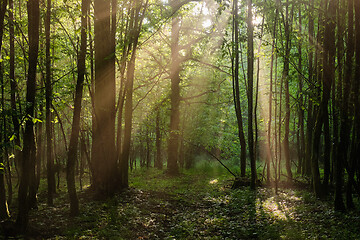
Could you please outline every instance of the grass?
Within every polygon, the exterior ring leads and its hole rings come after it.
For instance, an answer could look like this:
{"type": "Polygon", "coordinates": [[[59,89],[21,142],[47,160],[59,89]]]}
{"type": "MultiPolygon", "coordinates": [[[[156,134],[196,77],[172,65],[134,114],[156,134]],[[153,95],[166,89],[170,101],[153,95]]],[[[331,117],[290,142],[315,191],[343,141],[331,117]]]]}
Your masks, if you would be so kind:
{"type": "Polygon", "coordinates": [[[68,218],[69,206],[64,185],[59,193],[55,202],[55,207],[48,207],[45,203],[46,195],[44,187],[40,188],[39,210],[31,212],[31,224],[41,239],[188,239],[360,239],[360,221],[358,212],[337,213],[332,210],[332,202],[320,201],[315,198],[312,193],[305,190],[280,189],[278,195],[274,194],[273,189],[262,188],[252,191],[245,187],[234,190],[230,188],[233,177],[224,169],[216,163],[203,161],[190,170],[183,170],[178,177],[170,177],[157,169],[138,169],[129,174],[130,188],[124,192],[106,200],[100,201],[94,201],[86,190],[79,192],[81,211],[80,217],[68,218]]]}

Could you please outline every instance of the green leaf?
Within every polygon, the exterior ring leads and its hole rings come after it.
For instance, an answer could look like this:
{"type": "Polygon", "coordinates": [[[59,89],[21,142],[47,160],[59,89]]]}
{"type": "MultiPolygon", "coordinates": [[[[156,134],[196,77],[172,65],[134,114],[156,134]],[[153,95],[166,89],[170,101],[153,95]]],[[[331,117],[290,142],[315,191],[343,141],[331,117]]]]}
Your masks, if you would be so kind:
{"type": "Polygon", "coordinates": [[[43,121],[37,118],[33,118],[32,120],[35,125],[38,121],[39,122],[41,123],[43,121]]]}
{"type": "Polygon", "coordinates": [[[0,163],[0,174],[4,174],[4,172],[5,168],[3,163],[0,163]]]}
{"type": "Polygon", "coordinates": [[[15,134],[13,134],[10,138],[9,140],[10,142],[14,140],[15,138],[15,134]]]}

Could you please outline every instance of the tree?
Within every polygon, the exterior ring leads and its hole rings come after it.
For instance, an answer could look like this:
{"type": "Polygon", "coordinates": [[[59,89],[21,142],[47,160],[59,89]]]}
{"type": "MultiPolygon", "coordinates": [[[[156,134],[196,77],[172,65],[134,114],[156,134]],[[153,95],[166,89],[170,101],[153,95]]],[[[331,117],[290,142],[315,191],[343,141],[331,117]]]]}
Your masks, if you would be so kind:
{"type": "Polygon", "coordinates": [[[251,170],[251,188],[255,190],[256,178],[257,180],[256,166],[256,162],[254,150],[253,119],[253,88],[254,56],[253,38],[252,7],[252,0],[247,0],[248,13],[247,18],[247,40],[248,48],[247,57],[248,67],[247,71],[248,89],[247,88],[248,94],[247,93],[248,99],[248,144],[250,160],[251,170]]]}
{"type": "Polygon", "coordinates": [[[94,15],[95,19],[94,26],[95,39],[94,37],[95,51],[95,82],[94,105],[94,124],[92,156],[93,186],[97,193],[103,195],[112,195],[117,188],[115,142],[115,77],[112,73],[114,72],[114,65],[112,64],[115,54],[111,45],[111,28],[110,19],[111,15],[110,8],[110,0],[94,0],[94,15]]]}
{"type": "Polygon", "coordinates": [[[47,147],[46,151],[47,155],[46,160],[47,158],[47,170],[48,192],[48,197],[47,201],[49,205],[53,205],[53,195],[56,191],[55,182],[55,174],[53,170],[54,165],[53,150],[52,145],[53,141],[52,126],[51,107],[52,109],[52,95],[51,70],[51,63],[50,48],[51,50],[50,41],[50,29],[51,7],[51,0],[47,0],[47,8],[45,22],[46,59],[46,74],[45,87],[46,109],[46,133],[47,147]]]}
{"type": "Polygon", "coordinates": [[[292,178],[291,164],[289,144],[290,119],[290,104],[289,81],[289,71],[291,42],[290,29],[292,22],[290,19],[293,11],[292,9],[289,15],[289,1],[287,0],[286,5],[284,24],[285,45],[285,49],[283,65],[283,69],[282,82],[284,82],[285,94],[285,114],[284,125],[285,125],[283,145],[285,160],[287,174],[290,181],[292,178]]]}
{"type": "Polygon", "coordinates": [[[29,60],[27,84],[26,97],[27,106],[26,107],[26,116],[24,138],[22,159],[21,160],[21,174],[18,195],[18,213],[16,223],[20,231],[21,232],[25,232],[28,225],[29,198],[29,185],[31,178],[31,172],[35,171],[34,166],[36,153],[36,149],[34,135],[34,114],[35,104],[36,82],[36,70],[38,54],[39,36],[39,0],[29,0],[27,4],[28,20],[29,51],[29,60]]]}
{"type": "MultiPolygon", "coordinates": [[[[170,175],[177,175],[179,172],[178,159],[179,137],[180,131],[179,127],[180,121],[180,84],[181,58],[179,54],[180,48],[179,44],[180,30],[180,17],[175,15],[172,17],[171,30],[171,65],[170,69],[171,89],[170,101],[171,105],[169,136],[167,154],[168,152],[167,170],[170,175]]],[[[170,3],[173,12],[176,12],[178,5],[177,1],[171,0],[170,3]]]]}
{"type": "Polygon", "coordinates": [[[240,159],[241,175],[243,177],[245,177],[246,165],[246,144],[244,132],[243,127],[243,123],[241,107],[240,102],[239,79],[239,58],[240,60],[239,51],[239,29],[238,2],[239,1],[235,0],[233,4],[233,42],[233,47],[232,66],[232,71],[233,93],[235,110],[237,119],[238,131],[238,135],[240,143],[241,149],[240,159]],[[235,57],[235,62],[234,60],[235,57]]]}
{"type": "MultiPolygon", "coordinates": [[[[2,156],[0,156],[0,219],[3,219],[9,217],[9,213],[6,198],[5,187],[5,183],[4,179],[5,171],[4,159],[3,157],[4,155],[1,148],[1,152],[2,156]]],[[[1,57],[2,42],[4,30],[4,22],[5,14],[7,6],[7,0],[4,0],[0,2],[0,55],[1,57]]],[[[3,78],[3,74],[2,63],[0,63],[0,71],[1,85],[3,86],[4,83],[3,78]]],[[[2,91],[2,100],[4,97],[4,91],[2,91]]],[[[5,114],[3,114],[2,118],[5,118],[5,114]]],[[[5,133],[0,133],[0,135],[4,134],[5,133]]]]}
{"type": "Polygon", "coordinates": [[[133,88],[135,73],[135,68],[136,58],[138,43],[139,38],[144,14],[147,8],[148,1],[139,1],[133,1],[129,10],[131,18],[129,25],[129,52],[131,52],[130,59],[127,66],[127,75],[125,89],[125,96],[126,100],[125,105],[125,119],[124,140],[121,158],[120,162],[121,180],[121,187],[126,188],[128,187],[128,174],[129,162],[131,143],[132,121],[133,113],[133,88]]]}
{"type": "Polygon", "coordinates": [[[77,196],[76,192],[75,179],[75,166],[77,161],[78,143],[79,136],[80,132],[80,120],[81,114],[82,100],[83,86],[85,77],[86,69],[85,62],[86,58],[87,40],[87,15],[90,4],[90,0],[82,0],[81,15],[81,37],[80,50],[78,54],[78,70],[76,87],[75,94],[74,105],[74,109],[71,134],[69,146],[68,157],[66,168],[67,180],[68,191],[70,200],[70,215],[75,216],[79,214],[79,205],[77,196]]]}
{"type": "Polygon", "coordinates": [[[352,72],[352,61],[354,54],[354,40],[353,33],[354,35],[353,4],[353,0],[348,0],[348,28],[346,57],[345,68],[345,72],[343,84],[342,106],[340,116],[341,121],[340,132],[340,140],[338,148],[338,155],[335,162],[335,179],[336,183],[335,188],[335,201],[334,205],[335,209],[341,211],[345,210],[345,206],[343,200],[342,190],[343,184],[343,173],[344,165],[347,160],[348,154],[348,146],[350,141],[349,137],[350,133],[349,118],[348,120],[349,110],[349,103],[350,87],[352,72]]]}

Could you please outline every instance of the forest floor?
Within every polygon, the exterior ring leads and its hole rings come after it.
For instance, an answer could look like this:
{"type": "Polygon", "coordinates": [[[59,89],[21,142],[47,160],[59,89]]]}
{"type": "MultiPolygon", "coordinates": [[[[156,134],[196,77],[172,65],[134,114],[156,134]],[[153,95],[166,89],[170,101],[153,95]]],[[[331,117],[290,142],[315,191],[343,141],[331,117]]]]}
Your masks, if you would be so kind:
{"type": "Polygon", "coordinates": [[[337,213],[333,211],[332,201],[319,201],[306,189],[281,188],[276,196],[272,188],[260,187],[255,191],[251,191],[248,187],[241,187],[235,190],[231,189],[232,177],[221,168],[206,162],[193,170],[185,171],[179,176],[170,178],[161,171],[153,169],[143,169],[133,171],[130,176],[130,188],[124,192],[106,200],[97,201],[93,200],[91,192],[85,189],[79,193],[81,215],[75,218],[68,218],[69,208],[65,186],[62,184],[53,208],[46,205],[46,192],[40,192],[39,201],[39,209],[31,211],[30,223],[31,227],[30,239],[360,239],[360,212],[337,213]]]}

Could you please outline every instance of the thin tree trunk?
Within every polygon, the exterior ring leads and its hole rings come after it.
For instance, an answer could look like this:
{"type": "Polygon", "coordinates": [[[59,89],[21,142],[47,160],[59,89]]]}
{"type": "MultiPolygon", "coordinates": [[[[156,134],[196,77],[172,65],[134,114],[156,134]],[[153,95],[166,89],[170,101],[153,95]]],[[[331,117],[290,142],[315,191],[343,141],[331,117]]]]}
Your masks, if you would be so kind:
{"type": "MultiPolygon", "coordinates": [[[[302,168],[305,154],[305,148],[304,117],[304,105],[303,90],[302,59],[302,42],[301,37],[300,38],[298,46],[298,50],[299,56],[298,63],[299,75],[298,73],[299,89],[298,93],[299,99],[299,120],[298,124],[299,128],[299,139],[298,143],[300,152],[299,150],[297,173],[299,174],[302,172],[302,168]]],[[[300,36],[301,36],[302,32],[302,16],[301,5],[299,8],[299,32],[300,36]]]]}
{"type": "Polygon", "coordinates": [[[342,187],[343,189],[343,173],[344,165],[348,158],[348,146],[350,143],[350,126],[348,117],[349,111],[349,98],[351,85],[351,81],[354,50],[354,31],[353,0],[348,0],[348,28],[346,56],[344,81],[343,82],[343,92],[341,112],[340,140],[338,150],[338,155],[336,159],[335,166],[335,202],[334,204],[335,210],[341,211],[345,210],[345,206],[343,200],[342,187]]]}
{"type": "MultiPolygon", "coordinates": [[[[289,16],[289,8],[288,10],[289,1],[287,0],[286,9],[286,13],[284,25],[285,31],[285,50],[284,63],[283,76],[282,76],[284,84],[285,94],[285,115],[284,126],[285,124],[284,135],[283,146],[285,161],[288,180],[292,180],[291,162],[290,155],[289,143],[290,123],[290,104],[289,81],[289,76],[290,54],[291,43],[290,34],[290,25],[292,24],[290,20],[291,16],[289,16]]],[[[292,9],[290,14],[292,15],[292,9]]]]}
{"type": "Polygon", "coordinates": [[[156,145],[156,157],[154,167],[160,169],[164,168],[163,167],[161,155],[161,139],[160,122],[160,108],[159,106],[156,112],[156,127],[155,131],[156,145]]]}
{"type": "Polygon", "coordinates": [[[51,115],[52,97],[51,69],[50,44],[50,26],[51,4],[51,0],[47,0],[47,7],[45,23],[46,52],[46,72],[45,87],[46,97],[45,95],[46,101],[46,129],[47,149],[46,154],[47,152],[47,175],[48,189],[47,202],[49,205],[53,205],[53,195],[56,191],[55,182],[55,174],[53,170],[54,164],[52,145],[53,138],[52,133],[52,119],[51,115]]]}
{"type": "Polygon", "coordinates": [[[28,103],[26,107],[26,114],[28,117],[25,123],[24,144],[21,165],[21,171],[22,169],[18,195],[18,213],[16,221],[16,225],[18,226],[20,232],[25,232],[28,225],[28,215],[29,209],[28,196],[30,177],[30,172],[35,170],[30,168],[35,164],[31,164],[34,159],[31,157],[35,155],[36,149],[35,143],[32,117],[34,117],[35,98],[36,90],[36,70],[38,54],[39,38],[39,0],[28,0],[28,25],[29,47],[29,63],[27,84],[26,101],[28,103]]]}
{"type": "Polygon", "coordinates": [[[76,191],[75,180],[75,165],[77,161],[78,151],[78,142],[80,131],[80,123],[82,99],[83,87],[85,76],[86,69],[85,62],[86,58],[87,40],[86,32],[87,30],[87,21],[86,17],[88,9],[90,5],[90,0],[82,0],[81,13],[81,42],[80,49],[78,57],[78,72],[76,88],[74,103],[74,110],[73,117],[72,128],[69,146],[68,156],[66,168],[67,184],[68,191],[70,200],[70,216],[77,216],[79,213],[79,204],[76,191]]]}
{"type": "MultiPolygon", "coordinates": [[[[9,217],[9,213],[6,199],[5,186],[5,181],[4,177],[5,173],[4,157],[3,151],[3,147],[1,147],[0,166],[0,220],[4,219],[9,217]]],[[[2,42],[3,38],[4,26],[4,19],[7,6],[7,0],[2,0],[0,3],[0,55],[1,57],[2,42]]],[[[4,87],[2,63],[0,63],[0,77],[2,88],[2,102],[4,98],[4,93],[3,89],[4,87]]],[[[1,129],[0,136],[5,139],[4,134],[6,133],[1,129]]],[[[3,146],[3,140],[2,142],[0,138],[0,142],[3,146]]],[[[5,118],[5,114],[3,112],[3,118],[5,118]]]]}
{"type": "MultiPolygon", "coordinates": [[[[314,125],[313,114],[313,102],[312,96],[308,98],[308,110],[306,135],[305,158],[304,166],[302,174],[309,176],[311,175],[311,158],[312,154],[313,132],[314,125]]],[[[309,24],[308,32],[309,38],[308,36],[309,42],[308,65],[309,83],[310,83],[311,95],[315,91],[313,90],[314,86],[314,50],[315,46],[314,41],[314,17],[313,19],[314,5],[313,0],[309,0],[309,8],[308,12],[309,24]]]]}
{"type": "Polygon", "coordinates": [[[353,105],[354,116],[353,127],[353,131],[352,138],[350,155],[349,162],[347,169],[348,175],[348,179],[346,191],[346,201],[348,209],[354,209],[355,207],[352,196],[352,191],[355,180],[354,178],[356,170],[359,166],[359,159],[360,129],[359,119],[360,119],[359,97],[360,75],[360,33],[357,31],[360,31],[360,9],[360,4],[359,0],[354,0],[355,20],[354,27],[355,25],[355,75],[353,79],[352,77],[351,102],[353,105]]]}
{"type": "Polygon", "coordinates": [[[235,63],[232,59],[233,83],[233,91],[235,110],[237,119],[238,131],[238,136],[240,143],[241,150],[240,157],[240,165],[241,177],[245,177],[246,169],[246,143],[245,136],[243,128],[243,124],[242,113],[240,102],[239,79],[239,61],[240,63],[239,54],[240,54],[239,49],[239,25],[238,6],[238,2],[239,1],[235,0],[233,9],[234,13],[233,20],[234,23],[233,36],[234,45],[233,54],[235,57],[235,63]]]}
{"type": "Polygon", "coordinates": [[[254,79],[253,75],[254,69],[254,58],[253,35],[252,11],[252,0],[247,0],[248,11],[247,20],[247,38],[248,50],[247,54],[248,60],[247,58],[248,66],[247,72],[248,86],[248,144],[250,160],[251,172],[251,188],[254,189],[256,188],[256,181],[257,177],[256,168],[256,160],[254,154],[254,143],[253,120],[253,85],[254,79]]]}

